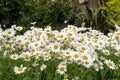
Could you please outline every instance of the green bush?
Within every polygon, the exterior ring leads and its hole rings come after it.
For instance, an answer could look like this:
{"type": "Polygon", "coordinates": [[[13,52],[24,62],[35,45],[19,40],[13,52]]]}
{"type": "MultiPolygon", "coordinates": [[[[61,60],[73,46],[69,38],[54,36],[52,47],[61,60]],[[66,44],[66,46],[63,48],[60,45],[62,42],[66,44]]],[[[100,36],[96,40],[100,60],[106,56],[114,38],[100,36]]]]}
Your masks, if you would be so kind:
{"type": "Polygon", "coordinates": [[[0,14],[0,23],[3,25],[10,26],[14,24],[18,25],[27,26],[25,27],[29,28],[28,26],[32,25],[29,23],[34,22],[38,22],[35,24],[39,27],[43,27],[47,25],[50,25],[55,26],[53,29],[58,29],[58,27],[55,27],[60,25],[58,24],[62,24],[66,18],[67,20],[68,14],[71,8],[70,7],[70,0],[54,0],[56,1],[48,0],[8,0],[10,1],[6,0],[0,0],[0,9],[1,7],[0,14]]]}
{"type": "Polygon", "coordinates": [[[119,24],[120,26],[120,7],[119,9],[120,1],[118,0],[109,0],[106,4],[108,7],[112,12],[112,13],[109,17],[117,22],[117,24],[119,24]]]}
{"type": "Polygon", "coordinates": [[[102,32],[106,34],[111,31],[114,31],[116,29],[114,25],[115,25],[117,21],[119,24],[120,19],[119,12],[120,11],[118,7],[119,7],[118,4],[119,6],[119,1],[117,4],[117,0],[113,1],[115,0],[109,0],[111,1],[105,0],[100,0],[99,3],[99,8],[94,9],[88,8],[84,11],[79,13],[77,16],[77,17],[79,20],[80,25],[81,25],[82,27],[84,22],[84,26],[87,27],[92,27],[94,29],[100,30],[102,32]]]}

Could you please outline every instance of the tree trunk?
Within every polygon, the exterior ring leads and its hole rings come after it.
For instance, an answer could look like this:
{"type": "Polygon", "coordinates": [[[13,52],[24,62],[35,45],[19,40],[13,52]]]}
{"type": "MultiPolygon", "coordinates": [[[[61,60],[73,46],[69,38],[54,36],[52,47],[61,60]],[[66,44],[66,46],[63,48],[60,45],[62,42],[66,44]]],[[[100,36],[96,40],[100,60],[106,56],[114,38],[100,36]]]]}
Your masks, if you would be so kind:
{"type": "Polygon", "coordinates": [[[88,0],[88,8],[94,8],[92,9],[97,8],[99,7],[98,2],[98,0],[88,0]]]}
{"type": "Polygon", "coordinates": [[[75,26],[80,26],[80,24],[81,24],[79,20],[76,16],[77,15],[81,12],[87,10],[85,9],[90,8],[94,9],[99,7],[98,0],[72,0],[72,9],[70,13],[70,18],[69,16],[68,24],[77,25],[75,26]]]}

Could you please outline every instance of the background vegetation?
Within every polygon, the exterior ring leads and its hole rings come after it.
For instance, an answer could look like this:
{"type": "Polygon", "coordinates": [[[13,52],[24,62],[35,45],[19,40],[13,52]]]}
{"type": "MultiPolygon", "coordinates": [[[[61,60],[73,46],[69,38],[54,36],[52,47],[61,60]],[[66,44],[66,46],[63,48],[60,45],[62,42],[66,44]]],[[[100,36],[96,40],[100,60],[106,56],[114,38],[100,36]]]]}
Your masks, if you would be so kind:
{"type": "MultiPolygon", "coordinates": [[[[59,29],[63,28],[68,24],[70,24],[78,26],[91,27],[94,29],[100,30],[106,34],[112,30],[115,30],[114,24],[120,24],[120,11],[119,7],[120,3],[119,0],[99,0],[98,2],[99,8],[88,8],[90,7],[85,4],[88,4],[89,3],[79,4],[80,3],[76,4],[74,2],[74,0],[8,0],[0,0],[0,24],[5,25],[6,25],[6,28],[9,27],[14,24],[26,27],[28,30],[31,25],[31,22],[37,22],[35,26],[38,27],[43,27],[43,28],[48,25],[52,26],[54,30],[55,29],[59,29]],[[84,11],[80,10],[77,13],[72,11],[77,8],[73,5],[76,5],[79,7],[81,6],[79,5],[85,5],[86,8],[84,11]],[[65,24],[64,22],[66,21],[67,23],[65,24]]],[[[4,27],[5,29],[5,26],[4,27]]]]}
{"type": "Polygon", "coordinates": [[[48,25],[56,26],[60,24],[61,22],[62,24],[64,20],[67,19],[68,12],[70,11],[70,6],[69,1],[71,0],[56,0],[55,2],[51,0],[8,0],[10,1],[6,0],[0,0],[0,19],[1,17],[0,22],[3,25],[10,26],[14,24],[22,26],[26,26],[27,27],[31,25],[30,23],[33,22],[37,22],[36,26],[41,27],[48,25]]]}

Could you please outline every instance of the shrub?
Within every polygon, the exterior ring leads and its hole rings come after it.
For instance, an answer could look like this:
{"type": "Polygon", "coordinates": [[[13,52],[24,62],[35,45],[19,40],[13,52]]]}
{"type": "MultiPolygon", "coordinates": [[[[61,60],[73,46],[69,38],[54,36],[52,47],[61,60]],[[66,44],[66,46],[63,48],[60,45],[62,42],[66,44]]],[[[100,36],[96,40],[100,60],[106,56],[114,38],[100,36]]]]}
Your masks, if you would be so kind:
{"type": "Polygon", "coordinates": [[[68,14],[70,10],[70,0],[53,0],[55,1],[51,0],[8,0],[10,1],[6,0],[0,0],[0,9],[1,7],[0,14],[0,22],[2,25],[6,25],[6,27],[8,27],[14,24],[19,25],[26,26],[26,28],[30,28],[29,27],[31,24],[31,22],[38,22],[36,23],[37,27],[45,27],[47,25],[51,25],[55,27],[52,29],[57,29],[60,27],[56,27],[60,24],[63,24],[64,20],[66,20],[68,16],[68,14]]]}

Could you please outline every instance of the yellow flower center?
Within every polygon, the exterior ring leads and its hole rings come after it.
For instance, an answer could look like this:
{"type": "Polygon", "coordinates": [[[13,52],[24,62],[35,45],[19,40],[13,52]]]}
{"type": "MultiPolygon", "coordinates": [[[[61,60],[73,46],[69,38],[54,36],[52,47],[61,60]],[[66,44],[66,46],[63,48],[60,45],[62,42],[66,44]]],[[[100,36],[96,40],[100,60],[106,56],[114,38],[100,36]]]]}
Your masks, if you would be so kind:
{"type": "Polygon", "coordinates": [[[48,37],[47,40],[50,40],[52,38],[48,37]]]}
{"type": "Polygon", "coordinates": [[[30,51],[35,52],[35,50],[33,49],[30,51]]]}
{"type": "Polygon", "coordinates": [[[18,67],[18,72],[21,72],[22,70],[21,66],[19,69],[18,67]]]}
{"type": "Polygon", "coordinates": [[[95,48],[99,48],[99,46],[97,45],[95,45],[95,48]]]}
{"type": "Polygon", "coordinates": [[[11,46],[6,47],[10,49],[13,47],[11,46]]]}
{"type": "Polygon", "coordinates": [[[3,40],[3,38],[0,38],[0,40],[3,40]]]}
{"type": "Polygon", "coordinates": [[[85,64],[89,64],[89,62],[87,61],[85,61],[85,64]]]}
{"type": "Polygon", "coordinates": [[[70,52],[66,52],[66,54],[70,54],[70,52]]]}
{"type": "Polygon", "coordinates": [[[52,34],[50,35],[54,37],[55,35],[56,34],[52,34]]]}
{"type": "Polygon", "coordinates": [[[66,55],[66,59],[70,59],[70,58],[69,54],[67,57],[66,55]]]}
{"type": "Polygon", "coordinates": [[[39,45],[37,43],[33,45],[36,47],[39,45]]]}
{"type": "Polygon", "coordinates": [[[120,32],[118,32],[117,35],[120,35],[120,32]]]}
{"type": "Polygon", "coordinates": [[[114,42],[113,41],[113,45],[116,45],[118,43],[114,42]]]}
{"type": "Polygon", "coordinates": [[[47,48],[46,47],[45,52],[49,52],[49,48],[47,48]]]}
{"type": "Polygon", "coordinates": [[[50,30],[46,30],[46,32],[50,32],[50,30]]]}
{"type": "Polygon", "coordinates": [[[74,54],[75,59],[76,58],[79,58],[79,55],[78,54],[74,54]]]}
{"type": "Polygon", "coordinates": [[[16,44],[16,46],[19,46],[19,44],[16,44]]]}
{"type": "Polygon", "coordinates": [[[61,35],[60,34],[59,38],[63,38],[65,36],[61,35]]]}
{"type": "Polygon", "coordinates": [[[85,54],[84,56],[82,56],[83,61],[84,60],[88,60],[88,58],[85,54]]]}
{"type": "Polygon", "coordinates": [[[15,54],[13,57],[14,58],[16,58],[15,54]]]}
{"type": "Polygon", "coordinates": [[[81,48],[83,51],[87,49],[84,47],[81,48]]]}
{"type": "Polygon", "coordinates": [[[62,55],[63,53],[64,52],[60,51],[59,54],[62,55]]]}
{"type": "Polygon", "coordinates": [[[68,36],[72,36],[72,33],[69,33],[68,36]]]}
{"type": "Polygon", "coordinates": [[[8,32],[8,34],[12,34],[12,32],[8,32]]]}
{"type": "Polygon", "coordinates": [[[24,57],[28,58],[28,54],[24,54],[24,57]]]}
{"type": "Polygon", "coordinates": [[[110,42],[112,40],[108,39],[107,42],[110,42]]]}
{"type": "Polygon", "coordinates": [[[107,51],[105,51],[104,54],[107,55],[110,53],[107,51]]]}
{"type": "Polygon", "coordinates": [[[38,32],[39,35],[43,34],[41,33],[43,32],[38,32]]]}
{"type": "Polygon", "coordinates": [[[13,41],[16,41],[16,38],[13,38],[13,41]]]}
{"type": "Polygon", "coordinates": [[[103,43],[101,42],[98,43],[101,45],[103,45],[103,43]]]}
{"type": "Polygon", "coordinates": [[[39,53],[36,53],[35,56],[39,56],[39,53]]]}
{"type": "Polygon", "coordinates": [[[58,45],[54,45],[54,49],[58,49],[58,45]]]}
{"type": "Polygon", "coordinates": [[[112,66],[112,63],[110,62],[109,61],[108,66],[112,66]]]}
{"type": "Polygon", "coordinates": [[[46,43],[46,46],[49,46],[49,43],[46,43]]]}
{"type": "Polygon", "coordinates": [[[64,71],[64,68],[62,67],[61,66],[60,71],[64,71]]]}

